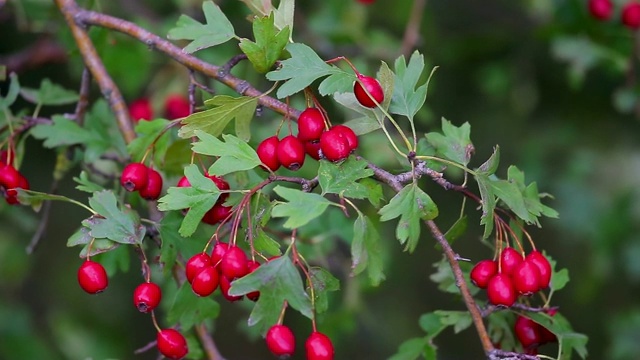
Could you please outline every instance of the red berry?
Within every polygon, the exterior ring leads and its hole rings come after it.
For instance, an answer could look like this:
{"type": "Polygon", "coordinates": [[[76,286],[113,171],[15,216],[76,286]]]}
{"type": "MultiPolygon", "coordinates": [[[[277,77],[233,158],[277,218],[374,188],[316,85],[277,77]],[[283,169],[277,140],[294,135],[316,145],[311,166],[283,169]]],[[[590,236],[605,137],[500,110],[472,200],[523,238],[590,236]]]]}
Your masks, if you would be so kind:
{"type": "Polygon", "coordinates": [[[305,151],[311,157],[316,160],[320,160],[320,142],[321,141],[318,140],[314,141],[307,141],[304,143],[305,151]]]}
{"type": "Polygon", "coordinates": [[[625,4],[622,9],[622,23],[626,26],[634,30],[640,28],[640,2],[632,1],[625,4]]]}
{"type": "Polygon", "coordinates": [[[497,306],[511,307],[515,302],[517,297],[517,293],[512,282],[510,277],[507,274],[499,273],[492,277],[487,286],[487,294],[490,303],[497,306]]]}
{"type": "Polygon", "coordinates": [[[303,142],[307,141],[318,140],[322,134],[325,130],[325,123],[324,118],[322,113],[319,109],[315,108],[306,108],[300,115],[298,119],[298,138],[303,142]]]}
{"type": "Polygon", "coordinates": [[[384,92],[379,82],[374,78],[366,76],[361,74],[357,74],[359,81],[354,82],[354,93],[356,98],[360,104],[366,107],[373,108],[377,106],[373,99],[380,104],[384,101],[384,92]],[[368,91],[368,95],[366,91],[368,91]]]}
{"type": "MultiPolygon", "coordinates": [[[[208,175],[207,173],[206,177],[213,181],[217,188],[222,191],[229,190],[230,188],[229,183],[223,178],[219,176],[213,175],[208,175]]],[[[228,198],[229,194],[227,193],[221,193],[219,196],[217,203],[222,203],[228,198]]]]}
{"type": "Polygon", "coordinates": [[[295,338],[293,333],[288,326],[276,324],[271,327],[268,331],[265,338],[267,346],[273,354],[279,357],[292,356],[295,350],[295,338]]]}
{"type": "Polygon", "coordinates": [[[189,283],[192,283],[193,279],[199,272],[203,270],[207,267],[212,266],[211,258],[208,254],[204,253],[199,253],[192,256],[187,262],[185,266],[185,274],[187,279],[189,283]]]}
{"type": "Polygon", "coordinates": [[[240,278],[249,273],[248,262],[247,257],[244,251],[240,248],[236,246],[230,246],[222,258],[220,262],[220,268],[221,274],[230,279],[240,278]]]}
{"type": "Polygon", "coordinates": [[[217,202],[210,210],[206,212],[202,219],[202,222],[212,225],[216,224],[222,221],[228,217],[231,213],[232,207],[230,206],[224,206],[221,202],[217,202]]]}
{"type": "Polygon", "coordinates": [[[191,185],[187,177],[185,176],[184,176],[180,178],[177,184],[177,187],[190,187],[191,185]]]}
{"type": "Polygon", "coordinates": [[[319,332],[315,331],[308,338],[305,343],[306,352],[307,356],[307,360],[330,360],[334,359],[334,348],[331,341],[329,337],[319,332]]]}
{"type": "Polygon", "coordinates": [[[147,282],[139,285],[134,291],[133,296],[133,300],[134,304],[139,311],[143,313],[149,312],[153,310],[158,306],[160,302],[162,297],[162,293],[160,287],[156,284],[152,282],[147,282]]]}
{"type": "Polygon", "coordinates": [[[531,262],[526,260],[519,264],[518,264],[511,275],[514,286],[517,292],[524,295],[529,295],[539,290],[541,281],[540,277],[540,273],[537,266],[531,262]]]}
{"type": "Polygon", "coordinates": [[[149,167],[148,172],[148,178],[147,185],[139,191],[142,198],[149,200],[155,200],[159,197],[162,190],[163,185],[163,181],[162,177],[159,172],[149,167]]]}
{"type": "Polygon", "coordinates": [[[485,289],[488,284],[490,279],[496,274],[498,270],[498,266],[495,260],[482,260],[476,264],[473,268],[470,273],[470,278],[474,285],[480,288],[485,289]]]}
{"type": "Polygon", "coordinates": [[[217,242],[213,248],[211,255],[211,261],[212,265],[217,266],[218,266],[225,253],[226,253],[229,248],[229,244],[224,242],[217,242]]]}
{"type": "Polygon", "coordinates": [[[190,104],[188,100],[184,97],[178,94],[174,94],[167,97],[165,101],[165,116],[170,120],[186,117],[190,115],[190,104]]]}
{"type": "Polygon", "coordinates": [[[508,247],[502,250],[500,262],[501,269],[501,273],[511,275],[514,270],[523,260],[523,256],[512,247],[508,247]]]}
{"type": "Polygon", "coordinates": [[[528,349],[536,347],[540,344],[540,335],[538,329],[540,325],[526,317],[518,316],[515,323],[514,328],[514,332],[516,336],[524,348],[528,349]]]}
{"type": "Polygon", "coordinates": [[[256,151],[261,162],[265,165],[272,171],[276,171],[281,165],[278,159],[277,153],[277,149],[280,142],[277,136],[273,136],[263,140],[257,147],[256,151]]]}
{"type": "Polygon", "coordinates": [[[589,11],[593,17],[599,20],[608,20],[611,16],[613,12],[613,3],[609,0],[589,0],[588,7],[589,11]]]}
{"type": "Polygon", "coordinates": [[[343,133],[339,130],[335,131],[334,127],[323,133],[320,139],[320,146],[323,156],[330,161],[335,162],[343,160],[349,156],[351,149],[347,138],[343,136],[343,133]]]}
{"type": "Polygon", "coordinates": [[[288,135],[281,140],[277,148],[277,157],[281,165],[292,171],[297,170],[303,166],[305,158],[305,151],[303,143],[299,139],[292,135],[288,135]]]}
{"type": "Polygon", "coordinates": [[[231,286],[231,280],[230,280],[226,277],[222,275],[220,277],[220,288],[224,298],[228,301],[230,302],[234,302],[242,299],[243,296],[235,296],[229,295],[228,291],[231,286]]]}
{"type": "Polygon", "coordinates": [[[344,125],[335,125],[337,126],[333,126],[334,131],[338,131],[347,141],[351,152],[355,150],[357,147],[359,142],[357,136],[352,129],[344,125]]]}
{"type": "Polygon", "coordinates": [[[164,329],[157,333],[157,345],[158,349],[162,355],[170,359],[176,360],[181,359],[188,354],[188,348],[186,340],[182,334],[174,329],[164,329]]]}
{"type": "Polygon", "coordinates": [[[4,164],[0,168],[0,186],[6,188],[4,189],[9,189],[18,187],[21,183],[21,178],[22,176],[19,171],[15,169],[12,165],[4,164]]]}
{"type": "Polygon", "coordinates": [[[90,294],[100,293],[106,289],[108,285],[108,279],[107,274],[103,266],[99,263],[86,259],[80,267],[77,275],[79,284],[84,291],[90,294]]]}
{"type": "Polygon", "coordinates": [[[535,264],[538,268],[540,275],[540,289],[544,289],[549,286],[552,275],[552,270],[551,265],[548,260],[543,254],[536,250],[532,252],[526,256],[526,260],[535,264]]]}
{"type": "Polygon", "coordinates": [[[220,282],[220,277],[216,268],[210,265],[199,272],[193,279],[191,283],[192,288],[193,292],[199,296],[203,297],[208,296],[214,292],[218,286],[220,282]]]}
{"type": "Polygon", "coordinates": [[[148,182],[149,176],[149,168],[145,165],[141,163],[129,163],[123,170],[121,175],[120,182],[123,187],[128,191],[139,191],[145,188],[148,182]]]}
{"type": "MultiPolygon", "coordinates": [[[[255,261],[251,260],[247,262],[247,264],[249,271],[249,273],[251,273],[257,269],[260,265],[261,264],[255,261]]],[[[259,299],[260,293],[259,291],[254,291],[247,294],[246,295],[248,299],[255,302],[259,299]]]]}
{"type": "Polygon", "coordinates": [[[154,117],[153,112],[152,106],[150,100],[147,98],[141,98],[132,102],[129,106],[129,112],[130,116],[135,123],[141,120],[150,120],[154,117]]]}

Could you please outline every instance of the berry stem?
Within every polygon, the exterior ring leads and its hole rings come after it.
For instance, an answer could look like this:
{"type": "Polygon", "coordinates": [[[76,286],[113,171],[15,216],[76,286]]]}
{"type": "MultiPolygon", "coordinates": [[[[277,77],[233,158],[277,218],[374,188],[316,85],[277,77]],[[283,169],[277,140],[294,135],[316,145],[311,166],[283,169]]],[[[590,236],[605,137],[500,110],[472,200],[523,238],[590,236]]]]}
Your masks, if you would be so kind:
{"type": "Polygon", "coordinates": [[[140,162],[140,163],[144,164],[147,157],[152,150],[155,149],[155,145],[156,143],[160,138],[162,136],[170,129],[180,123],[180,119],[177,119],[173,120],[162,129],[157,135],[152,142],[148,145],[142,158],[140,162]]]}
{"type": "Polygon", "coordinates": [[[314,332],[317,330],[316,322],[315,291],[312,279],[308,271],[309,265],[301,254],[297,251],[296,240],[296,229],[293,229],[291,236],[291,243],[290,247],[294,263],[298,265],[305,276],[309,285],[310,296],[312,313],[312,328],[314,332]]]}
{"type": "Polygon", "coordinates": [[[161,329],[158,324],[157,321],[154,310],[152,310],[151,313],[152,322],[157,331],[157,332],[161,332],[161,329]]]}
{"type": "Polygon", "coordinates": [[[281,325],[283,322],[283,317],[284,319],[285,312],[288,306],[288,302],[285,300],[282,305],[281,309],[277,322],[278,325],[281,325]]]}

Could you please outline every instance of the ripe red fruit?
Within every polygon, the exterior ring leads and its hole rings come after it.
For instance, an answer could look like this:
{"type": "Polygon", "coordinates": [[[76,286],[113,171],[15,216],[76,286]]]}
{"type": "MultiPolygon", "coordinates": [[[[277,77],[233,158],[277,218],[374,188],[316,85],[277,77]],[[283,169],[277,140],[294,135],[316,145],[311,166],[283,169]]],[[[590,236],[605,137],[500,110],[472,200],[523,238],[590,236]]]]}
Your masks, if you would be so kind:
{"type": "Polygon", "coordinates": [[[265,338],[267,346],[273,354],[279,357],[285,357],[292,356],[295,350],[295,338],[293,333],[288,326],[276,324],[271,327],[268,331],[265,338]]]}
{"type": "Polygon", "coordinates": [[[347,141],[351,152],[355,150],[357,147],[359,142],[357,136],[352,129],[344,125],[337,125],[332,127],[333,131],[338,131],[341,136],[345,138],[347,141]]]}
{"type": "Polygon", "coordinates": [[[622,23],[629,28],[635,30],[640,28],[640,2],[632,1],[625,4],[622,9],[622,23]]]}
{"type": "MultiPolygon", "coordinates": [[[[256,270],[260,265],[261,264],[257,262],[252,260],[249,260],[247,264],[249,270],[249,274],[256,270]]],[[[259,299],[260,293],[259,291],[254,291],[247,294],[246,293],[246,297],[250,300],[255,302],[259,299]]]]}
{"type": "Polygon", "coordinates": [[[86,259],[80,267],[77,275],[79,284],[84,291],[90,294],[96,294],[105,290],[108,285],[108,279],[107,274],[103,266],[99,263],[86,259]]]}
{"type": "Polygon", "coordinates": [[[172,120],[189,116],[190,114],[190,104],[188,100],[184,97],[178,94],[174,94],[168,96],[165,101],[165,108],[164,108],[166,119],[172,120]]]}
{"type": "Polygon", "coordinates": [[[320,143],[319,139],[314,141],[307,141],[304,143],[305,151],[309,156],[316,160],[320,160],[320,143]]]}
{"type": "Polygon", "coordinates": [[[341,131],[332,128],[323,133],[320,139],[320,146],[323,156],[328,160],[334,162],[341,161],[348,157],[351,151],[348,140],[341,131]]]}
{"type": "Polygon", "coordinates": [[[213,248],[211,255],[211,262],[213,266],[218,266],[222,258],[229,248],[229,244],[224,242],[217,242],[213,248]]]}
{"type": "Polygon", "coordinates": [[[220,262],[220,268],[221,274],[229,279],[240,278],[249,273],[248,262],[247,257],[244,251],[240,248],[236,246],[230,246],[222,258],[220,262]]]}
{"type": "Polygon", "coordinates": [[[163,181],[162,177],[159,172],[149,167],[148,172],[148,180],[146,186],[139,191],[142,198],[149,200],[154,200],[158,199],[162,190],[163,185],[163,181]]]}
{"type": "Polygon", "coordinates": [[[527,349],[537,347],[540,343],[539,324],[526,317],[518,316],[515,323],[514,328],[514,332],[516,336],[524,348],[527,349]]]}
{"type": "Polygon", "coordinates": [[[526,256],[525,260],[534,263],[538,268],[540,275],[540,289],[544,289],[548,287],[552,276],[552,270],[551,265],[548,260],[543,254],[536,250],[526,256]]]}
{"type": "Polygon", "coordinates": [[[196,275],[207,267],[212,266],[211,258],[208,254],[204,253],[199,253],[192,256],[187,262],[185,266],[185,274],[187,279],[190,284],[196,275]]]}
{"type": "Polygon", "coordinates": [[[177,184],[177,187],[189,187],[191,186],[189,181],[187,177],[185,176],[184,176],[180,178],[177,184]]]}
{"type": "Polygon", "coordinates": [[[206,212],[202,219],[202,222],[212,225],[216,224],[227,218],[231,214],[232,206],[224,206],[221,202],[217,202],[210,210],[206,212]]]}
{"type": "Polygon", "coordinates": [[[591,15],[595,18],[599,20],[608,20],[611,16],[613,12],[613,4],[611,0],[589,0],[588,4],[588,8],[591,15]]]}
{"type": "Polygon", "coordinates": [[[149,312],[153,310],[158,306],[160,302],[162,297],[162,293],[160,287],[156,284],[152,282],[147,282],[139,285],[134,291],[133,296],[133,300],[134,304],[139,311],[143,313],[149,312]]]}
{"type": "Polygon", "coordinates": [[[305,151],[303,143],[299,139],[292,135],[288,135],[281,140],[277,148],[277,157],[281,165],[292,171],[297,170],[303,166],[305,158],[305,151]]]}
{"type": "Polygon", "coordinates": [[[277,155],[277,149],[280,142],[277,136],[273,136],[263,140],[257,147],[256,151],[261,162],[265,165],[272,171],[276,171],[281,165],[277,155]]]}
{"type": "Polygon", "coordinates": [[[4,189],[9,189],[18,187],[21,183],[21,178],[22,176],[19,171],[15,169],[12,165],[4,164],[5,165],[0,167],[0,186],[6,188],[4,189]]]}
{"type": "Polygon", "coordinates": [[[501,252],[500,259],[501,273],[511,275],[516,267],[523,261],[523,256],[517,251],[511,247],[507,247],[501,252]]]}
{"type": "Polygon", "coordinates": [[[188,348],[186,340],[182,334],[174,329],[164,329],[157,333],[157,345],[158,349],[162,355],[170,359],[177,360],[182,358],[188,354],[188,348]]]}
{"type": "Polygon", "coordinates": [[[13,164],[15,157],[15,152],[12,148],[12,150],[10,153],[8,150],[4,150],[0,151],[0,167],[4,166],[5,164],[8,165],[13,165],[13,164]]]}
{"type": "Polygon", "coordinates": [[[141,163],[129,163],[123,170],[121,175],[120,182],[123,187],[128,191],[139,191],[145,188],[148,182],[149,176],[149,168],[145,165],[141,163]]]}
{"type": "Polygon", "coordinates": [[[540,288],[540,273],[536,264],[526,260],[519,264],[518,264],[511,275],[513,284],[517,292],[524,295],[529,295],[539,290],[540,288]]]}
{"type": "Polygon", "coordinates": [[[150,120],[154,117],[153,112],[152,106],[150,100],[147,98],[141,98],[132,102],[129,106],[129,113],[132,120],[137,123],[141,120],[150,120]]]}
{"type": "Polygon", "coordinates": [[[191,283],[192,289],[195,294],[202,297],[208,296],[214,292],[218,286],[220,282],[220,277],[216,268],[210,265],[199,272],[193,279],[191,283]]]}
{"type": "MultiPolygon", "coordinates": [[[[222,191],[229,190],[230,188],[229,183],[223,178],[219,176],[206,174],[206,177],[213,181],[217,188],[222,191]]],[[[222,203],[228,198],[229,194],[227,193],[221,193],[218,199],[217,203],[223,204],[222,203]]]]}
{"type": "Polygon", "coordinates": [[[499,273],[492,277],[487,286],[487,294],[490,303],[497,306],[511,307],[516,302],[517,294],[510,277],[507,274],[499,273]]]}
{"type": "Polygon", "coordinates": [[[230,280],[226,277],[222,275],[220,277],[220,288],[224,298],[228,301],[230,302],[234,302],[242,299],[244,297],[242,296],[235,296],[229,295],[228,291],[231,286],[231,280],[230,280]]]}
{"type": "MultiPolygon", "coordinates": [[[[557,338],[556,335],[543,326],[538,324],[539,325],[538,329],[540,336],[540,345],[553,342],[557,342],[557,338]]],[[[557,309],[550,309],[545,312],[549,315],[553,316],[557,313],[557,309]]]]}
{"type": "Polygon", "coordinates": [[[356,98],[360,104],[366,107],[372,108],[376,107],[376,103],[373,100],[380,104],[384,101],[384,92],[380,84],[377,79],[360,74],[357,74],[358,80],[354,84],[354,93],[356,98]]]}
{"type": "Polygon", "coordinates": [[[470,273],[470,278],[474,285],[482,289],[486,288],[491,278],[496,274],[498,270],[498,266],[496,261],[492,260],[482,260],[476,264],[473,268],[470,273]]]}
{"type": "Polygon", "coordinates": [[[323,334],[319,332],[315,331],[308,337],[305,343],[306,352],[307,356],[307,360],[330,360],[334,359],[334,354],[335,352],[330,338],[323,334]]]}
{"type": "Polygon", "coordinates": [[[315,108],[307,108],[302,112],[298,118],[298,136],[299,140],[303,142],[307,141],[318,140],[322,134],[325,130],[325,123],[324,118],[322,113],[319,109],[315,108]]]}

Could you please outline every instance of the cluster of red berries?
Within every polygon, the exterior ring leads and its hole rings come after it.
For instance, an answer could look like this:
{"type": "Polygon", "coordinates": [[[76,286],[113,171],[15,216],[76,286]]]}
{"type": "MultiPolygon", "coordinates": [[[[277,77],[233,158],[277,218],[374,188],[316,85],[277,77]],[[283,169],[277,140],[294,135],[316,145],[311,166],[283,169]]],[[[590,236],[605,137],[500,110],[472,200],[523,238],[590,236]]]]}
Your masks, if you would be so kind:
{"type": "MultiPolygon", "coordinates": [[[[624,25],[631,29],[635,30],[640,28],[640,2],[633,0],[628,2],[622,7],[621,14],[621,20],[624,25]]],[[[612,17],[614,10],[614,5],[612,0],[589,0],[588,4],[588,8],[591,15],[598,20],[607,21],[612,17]]]]}
{"type": "Polygon", "coordinates": [[[552,274],[551,265],[544,255],[535,249],[525,257],[513,248],[507,246],[501,252],[497,261],[488,259],[478,262],[471,271],[470,276],[472,283],[482,289],[486,289],[489,301],[492,305],[510,307],[517,301],[518,295],[528,296],[549,286],[552,274]]]}
{"type": "Polygon", "coordinates": [[[156,200],[160,195],[163,185],[163,179],[159,172],[149,167],[142,163],[130,163],[122,170],[120,181],[121,185],[129,192],[138,191],[143,198],[149,200],[156,200]]]}
{"type": "Polygon", "coordinates": [[[0,153],[0,193],[8,204],[13,205],[18,204],[17,193],[17,188],[21,188],[27,190],[30,188],[28,180],[13,166],[14,153],[5,150],[0,153]]]}
{"type": "MultiPolygon", "coordinates": [[[[196,254],[189,259],[186,264],[185,271],[187,280],[191,285],[193,292],[197,295],[203,297],[211,295],[219,286],[224,297],[227,301],[234,302],[240,300],[243,296],[231,296],[228,292],[232,281],[236,279],[241,278],[257,269],[261,263],[248,259],[244,250],[234,245],[230,245],[224,242],[216,242],[210,255],[205,252],[196,254]]],[[[247,298],[253,301],[259,300],[260,293],[257,291],[247,294],[247,298]]]]}
{"type": "MultiPolygon", "coordinates": [[[[211,225],[217,224],[227,218],[231,214],[232,208],[231,206],[225,206],[224,203],[230,194],[227,193],[221,193],[217,201],[211,209],[206,212],[201,221],[211,225]]],[[[213,182],[220,191],[225,191],[230,189],[228,182],[221,177],[207,174],[204,175],[213,182]]],[[[186,176],[184,176],[177,182],[177,187],[190,187],[191,185],[186,176]]]]}
{"type": "MultiPolygon", "coordinates": [[[[518,316],[514,325],[514,332],[518,340],[528,355],[537,355],[537,350],[539,346],[549,343],[557,342],[557,337],[545,327],[528,318],[518,315],[518,316]]],[[[551,316],[554,316],[557,310],[553,309],[549,309],[545,311],[551,316]]]]}
{"type": "MultiPolygon", "coordinates": [[[[292,356],[295,351],[295,338],[291,329],[284,325],[280,324],[275,324],[268,331],[265,338],[267,346],[272,353],[280,358],[284,358],[292,356]]],[[[334,347],[329,337],[322,333],[314,330],[305,342],[306,356],[307,360],[330,360],[334,359],[334,347]]]]}
{"type": "MultiPolygon", "coordinates": [[[[172,120],[189,116],[191,114],[189,101],[181,95],[176,94],[172,94],[165,99],[164,106],[164,115],[167,119],[172,120]]],[[[150,120],[154,118],[154,111],[150,99],[146,98],[139,98],[131,103],[129,106],[129,113],[131,118],[136,122],[143,120],[150,120]]]]}

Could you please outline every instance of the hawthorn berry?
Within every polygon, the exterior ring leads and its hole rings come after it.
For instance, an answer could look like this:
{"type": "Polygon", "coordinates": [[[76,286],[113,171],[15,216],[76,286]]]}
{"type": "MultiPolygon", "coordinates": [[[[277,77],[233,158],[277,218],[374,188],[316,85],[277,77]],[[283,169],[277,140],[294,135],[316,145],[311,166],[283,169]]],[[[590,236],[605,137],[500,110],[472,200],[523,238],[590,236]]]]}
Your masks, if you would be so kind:
{"type": "Polygon", "coordinates": [[[244,297],[242,296],[233,296],[229,294],[229,289],[231,286],[231,280],[230,280],[226,277],[222,275],[220,277],[220,288],[224,298],[228,301],[231,302],[235,302],[240,300],[244,297]]]}
{"type": "Polygon", "coordinates": [[[625,4],[622,9],[622,23],[629,28],[633,30],[640,28],[640,2],[632,1],[625,4]]]}
{"type": "Polygon", "coordinates": [[[613,4],[611,0],[589,0],[588,4],[588,8],[591,15],[595,18],[599,20],[608,20],[613,13],[613,4]]]}
{"type": "Polygon", "coordinates": [[[539,330],[539,324],[528,318],[522,316],[518,316],[515,323],[514,328],[514,332],[520,343],[522,344],[523,348],[528,349],[536,347],[541,344],[541,340],[539,330]]]}
{"type": "Polygon", "coordinates": [[[132,102],[129,106],[129,113],[132,120],[137,123],[141,120],[151,120],[154,116],[152,106],[150,100],[147,98],[141,98],[132,102]]]}
{"type": "Polygon", "coordinates": [[[197,273],[197,275],[192,279],[191,285],[193,292],[197,295],[203,297],[207,296],[213,293],[217,288],[220,282],[220,276],[217,269],[213,266],[209,265],[197,273]]]}
{"type": "Polygon", "coordinates": [[[295,338],[293,333],[289,327],[279,324],[277,324],[270,327],[265,338],[268,349],[275,355],[279,357],[285,357],[292,356],[295,350],[295,338]]]}
{"type": "Polygon", "coordinates": [[[181,333],[174,329],[164,329],[159,331],[157,335],[157,345],[158,349],[162,355],[170,359],[176,360],[181,359],[188,354],[188,348],[186,340],[181,333]]]}
{"type": "Polygon", "coordinates": [[[544,289],[549,286],[552,275],[552,269],[551,265],[548,260],[543,254],[536,250],[526,256],[525,260],[534,263],[538,268],[540,275],[540,289],[544,289]]]}
{"type": "Polygon", "coordinates": [[[263,140],[257,147],[256,151],[261,162],[272,171],[276,171],[281,165],[277,155],[277,149],[280,142],[277,136],[273,136],[263,140]]]}
{"type": "Polygon", "coordinates": [[[298,139],[303,142],[315,140],[319,140],[321,135],[325,130],[325,123],[323,115],[321,111],[317,108],[307,108],[302,112],[298,118],[298,139]]]}
{"type": "Polygon", "coordinates": [[[511,275],[514,287],[518,293],[525,295],[529,295],[539,290],[541,281],[539,271],[537,265],[529,261],[525,260],[516,266],[511,275]]]}
{"type": "MultiPolygon", "coordinates": [[[[538,324],[539,326],[538,330],[540,335],[540,345],[548,343],[557,342],[557,336],[550,331],[542,325],[538,324]]],[[[557,309],[549,309],[545,311],[548,315],[553,316],[557,313],[557,309]]]]}
{"type": "Polygon", "coordinates": [[[86,292],[90,294],[96,294],[105,290],[108,285],[108,277],[104,268],[101,264],[88,259],[83,262],[78,271],[77,278],[78,276],[78,282],[81,288],[86,292]]]}
{"type": "Polygon", "coordinates": [[[323,133],[320,139],[320,146],[323,156],[328,160],[334,162],[342,161],[348,157],[351,151],[351,148],[348,141],[340,130],[336,130],[332,128],[323,133]]]}
{"type": "Polygon", "coordinates": [[[216,224],[222,221],[228,217],[231,213],[232,207],[230,206],[224,206],[221,202],[217,202],[210,210],[206,212],[202,219],[202,222],[212,225],[216,224]]]}
{"type": "Polygon", "coordinates": [[[123,170],[121,175],[120,182],[123,187],[129,192],[134,191],[139,191],[147,186],[148,181],[149,177],[149,168],[145,165],[141,163],[129,163],[123,170]]]}
{"type": "Polygon", "coordinates": [[[305,151],[303,143],[296,137],[292,135],[288,135],[281,140],[277,148],[277,157],[280,164],[290,170],[295,171],[299,169],[303,166],[305,158],[305,151]]]}
{"type": "Polygon", "coordinates": [[[309,156],[316,160],[320,160],[320,142],[321,141],[318,140],[314,141],[307,141],[304,143],[305,151],[309,156]]]}
{"type": "Polygon", "coordinates": [[[158,306],[160,302],[162,297],[162,293],[160,287],[156,284],[152,282],[148,282],[138,285],[134,291],[133,296],[133,300],[134,304],[139,311],[143,313],[149,312],[153,310],[158,306]]]}
{"type": "Polygon", "coordinates": [[[18,170],[11,165],[7,164],[3,164],[0,168],[0,185],[6,189],[10,189],[18,187],[21,183],[21,178],[22,176],[18,170]]]}
{"type": "Polygon", "coordinates": [[[498,266],[495,260],[482,260],[476,264],[473,268],[470,273],[470,277],[473,284],[479,288],[484,289],[486,288],[488,284],[490,279],[498,272],[498,266]]]}
{"type": "Polygon", "coordinates": [[[177,184],[177,187],[190,187],[191,185],[187,177],[186,176],[182,176],[179,180],[177,184]]]}
{"type": "Polygon", "coordinates": [[[240,278],[249,273],[248,260],[244,250],[234,245],[228,248],[221,260],[219,265],[221,274],[230,279],[240,278]]]}
{"type": "Polygon", "coordinates": [[[509,276],[503,273],[499,273],[492,277],[487,286],[487,294],[490,303],[497,306],[511,307],[515,302],[517,297],[517,293],[509,276]]]}
{"type": "Polygon", "coordinates": [[[356,74],[359,81],[354,82],[354,93],[356,98],[361,105],[370,108],[376,107],[376,102],[380,104],[384,101],[384,92],[380,84],[377,79],[360,74],[356,74]]]}
{"type": "Polygon", "coordinates": [[[185,274],[187,279],[190,284],[196,275],[207,267],[212,266],[211,258],[208,254],[204,253],[199,253],[192,256],[187,262],[185,266],[185,274]]]}
{"type": "MultiPolygon", "coordinates": [[[[253,260],[249,260],[247,264],[249,271],[249,273],[251,273],[257,269],[260,265],[261,264],[253,260]]],[[[260,293],[259,291],[254,291],[247,294],[246,293],[246,297],[250,300],[255,302],[259,299],[260,293]]]]}
{"type": "Polygon", "coordinates": [[[517,251],[511,247],[507,247],[502,250],[500,257],[500,267],[501,273],[508,274],[506,275],[511,275],[514,270],[523,260],[523,256],[517,251]]]}
{"type": "Polygon", "coordinates": [[[334,359],[334,353],[335,353],[333,345],[329,337],[322,333],[315,331],[306,339],[305,345],[307,357],[307,360],[330,360],[334,359]]]}
{"type": "Polygon", "coordinates": [[[164,107],[165,115],[167,119],[172,120],[181,118],[186,117],[190,115],[190,103],[186,98],[181,95],[176,94],[172,94],[167,97],[165,101],[164,107]]]}
{"type": "Polygon", "coordinates": [[[229,248],[229,244],[224,242],[216,242],[212,250],[211,257],[211,264],[217,267],[219,264],[222,258],[229,248]]]}
{"type": "Polygon", "coordinates": [[[333,127],[333,131],[338,131],[340,135],[346,139],[351,152],[355,150],[357,147],[359,142],[357,136],[352,129],[344,125],[337,125],[333,127]]]}
{"type": "Polygon", "coordinates": [[[146,186],[139,191],[141,197],[147,200],[157,200],[159,197],[162,190],[163,185],[163,181],[162,177],[159,172],[149,167],[148,172],[148,180],[146,186]]]}

